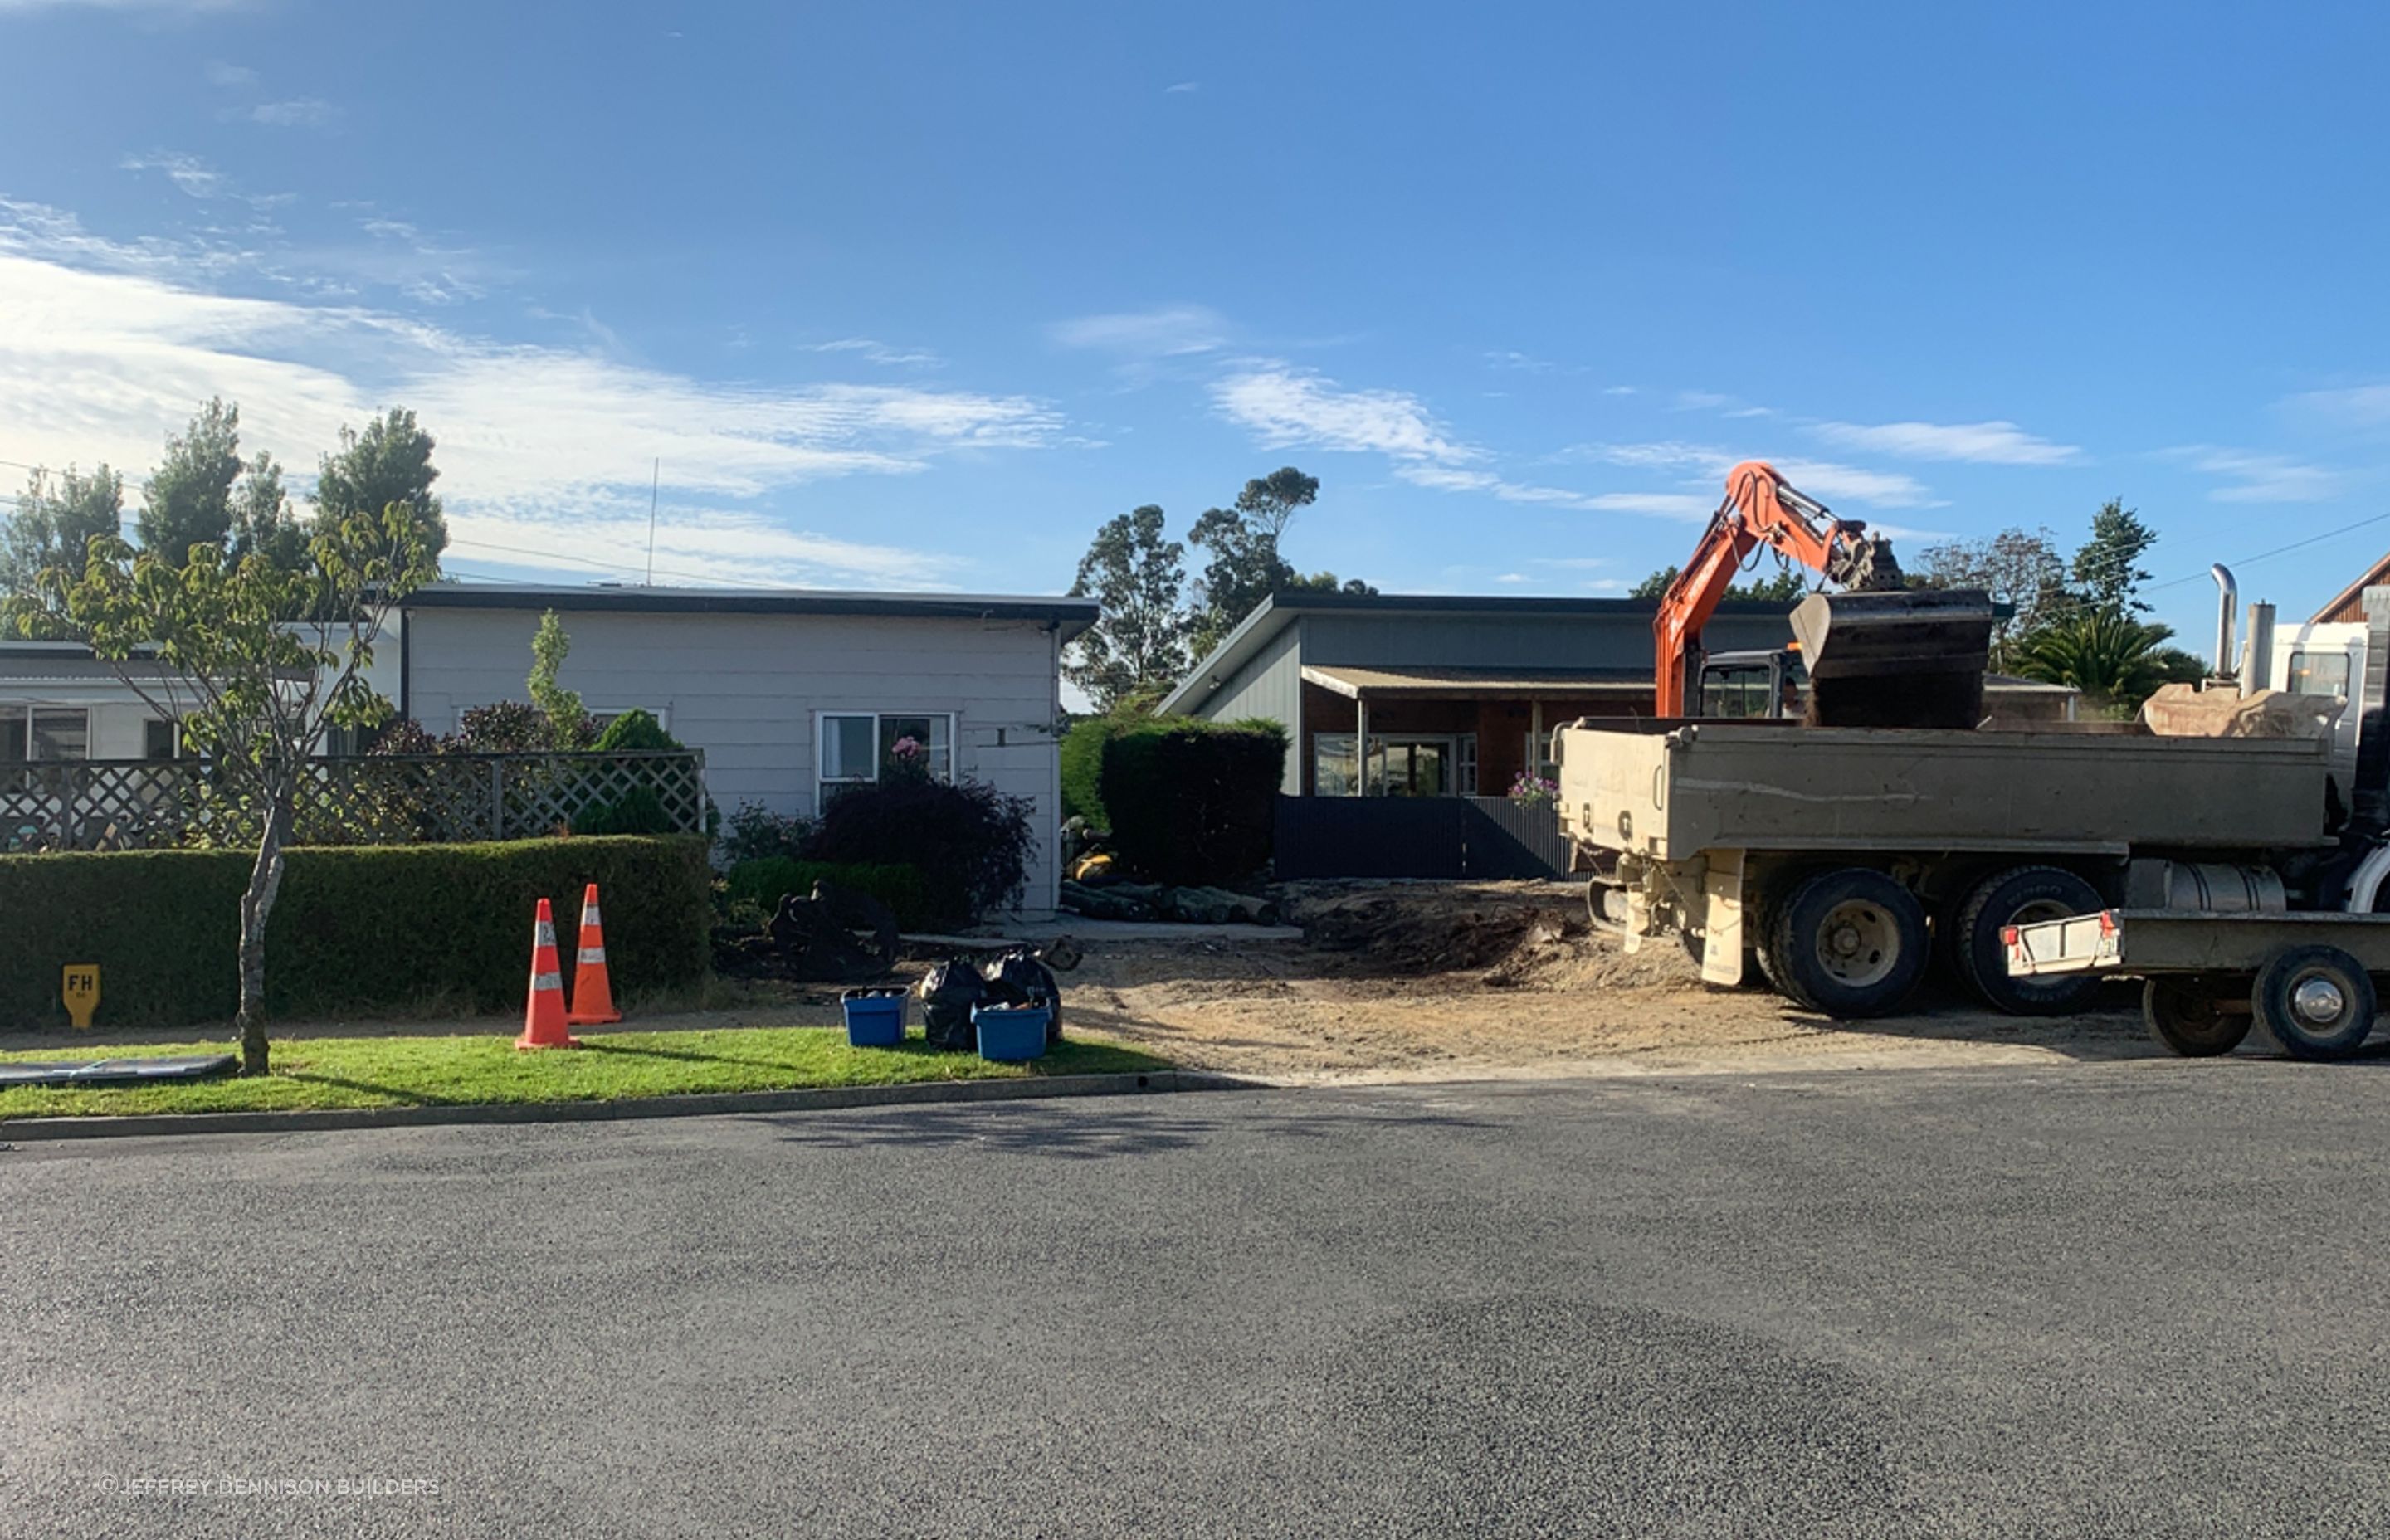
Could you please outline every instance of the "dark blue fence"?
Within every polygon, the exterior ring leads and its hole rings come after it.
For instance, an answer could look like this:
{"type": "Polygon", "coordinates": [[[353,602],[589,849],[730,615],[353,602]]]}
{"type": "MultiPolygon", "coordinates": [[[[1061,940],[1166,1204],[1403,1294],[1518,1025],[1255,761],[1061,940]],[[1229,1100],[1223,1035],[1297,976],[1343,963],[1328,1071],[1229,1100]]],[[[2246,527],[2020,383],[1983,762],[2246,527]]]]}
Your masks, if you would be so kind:
{"type": "Polygon", "coordinates": [[[1505,798],[1280,797],[1278,803],[1275,854],[1277,876],[1283,880],[1351,878],[1519,879],[1561,877],[1569,870],[1569,850],[1552,806],[1521,806],[1505,798]]]}

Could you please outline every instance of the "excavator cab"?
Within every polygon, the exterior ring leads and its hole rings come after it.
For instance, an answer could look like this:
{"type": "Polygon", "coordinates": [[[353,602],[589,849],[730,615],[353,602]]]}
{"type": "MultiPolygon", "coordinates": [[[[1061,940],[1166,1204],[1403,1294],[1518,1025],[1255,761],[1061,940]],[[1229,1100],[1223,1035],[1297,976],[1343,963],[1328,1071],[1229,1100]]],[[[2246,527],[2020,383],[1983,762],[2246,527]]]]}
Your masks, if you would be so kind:
{"type": "Polygon", "coordinates": [[[1708,656],[1703,662],[1697,715],[1711,719],[1767,719],[1799,720],[1805,715],[1808,695],[1808,673],[1797,648],[1727,652],[1708,656]]]}

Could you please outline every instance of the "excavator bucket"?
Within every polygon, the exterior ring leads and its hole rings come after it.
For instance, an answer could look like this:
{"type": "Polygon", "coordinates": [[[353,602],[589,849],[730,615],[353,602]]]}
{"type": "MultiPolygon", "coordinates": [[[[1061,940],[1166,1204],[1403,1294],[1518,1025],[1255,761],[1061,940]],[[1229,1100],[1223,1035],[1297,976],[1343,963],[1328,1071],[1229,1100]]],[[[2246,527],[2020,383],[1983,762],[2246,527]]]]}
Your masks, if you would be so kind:
{"type": "Polygon", "coordinates": [[[1812,594],[1794,610],[1791,622],[1811,684],[1806,721],[1814,726],[1974,728],[1983,718],[1983,686],[1995,612],[1987,594],[1971,590],[1895,590],[1812,594]]]}

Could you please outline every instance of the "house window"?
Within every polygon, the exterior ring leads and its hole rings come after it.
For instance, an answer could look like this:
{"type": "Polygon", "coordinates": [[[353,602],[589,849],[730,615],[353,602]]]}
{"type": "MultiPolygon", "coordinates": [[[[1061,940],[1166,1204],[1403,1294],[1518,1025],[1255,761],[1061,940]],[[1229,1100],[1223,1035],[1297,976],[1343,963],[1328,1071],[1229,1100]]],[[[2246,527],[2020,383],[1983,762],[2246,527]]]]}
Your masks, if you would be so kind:
{"type": "MultiPolygon", "coordinates": [[[[1477,745],[1475,734],[1446,736],[1381,735],[1370,734],[1367,794],[1403,796],[1472,795],[1477,791],[1477,745]]],[[[1353,794],[1356,735],[1321,733],[1314,735],[1314,793],[1327,797],[1353,794]]]]}
{"type": "Polygon", "coordinates": [[[2344,699],[2347,699],[2351,662],[2346,652],[2314,653],[2304,651],[2293,651],[2288,664],[2286,688],[2290,693],[2335,696],[2344,699]]]}
{"type": "MultiPolygon", "coordinates": [[[[586,712],[596,725],[598,732],[601,734],[618,719],[635,708],[627,707],[590,710],[586,712]]],[[[658,709],[649,709],[649,714],[654,716],[659,725],[668,731],[670,727],[670,706],[658,709]]]]}
{"type": "Polygon", "coordinates": [[[151,718],[144,722],[144,759],[151,761],[167,761],[176,757],[180,738],[179,723],[172,719],[151,718]]]}
{"type": "Polygon", "coordinates": [[[932,778],[952,780],[954,716],[944,713],[821,712],[817,716],[818,776],[825,786],[850,786],[874,783],[893,759],[899,742],[916,744],[932,778]]]}
{"type": "Polygon", "coordinates": [[[86,710],[11,706],[0,711],[0,763],[14,763],[85,760],[89,757],[89,717],[86,710]]]}

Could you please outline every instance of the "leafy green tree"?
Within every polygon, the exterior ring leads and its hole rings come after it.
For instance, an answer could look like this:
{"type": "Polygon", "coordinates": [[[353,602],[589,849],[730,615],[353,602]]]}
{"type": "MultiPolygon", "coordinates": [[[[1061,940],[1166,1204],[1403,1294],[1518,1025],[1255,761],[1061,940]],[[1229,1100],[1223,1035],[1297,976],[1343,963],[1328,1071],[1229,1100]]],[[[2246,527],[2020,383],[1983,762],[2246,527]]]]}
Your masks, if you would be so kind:
{"type": "Polygon", "coordinates": [[[247,466],[230,498],[230,554],[235,563],[255,552],[280,566],[294,567],[305,562],[309,533],[286,495],[281,468],[267,453],[261,452],[247,466]]]}
{"type": "Polygon", "coordinates": [[[2159,538],[2138,516],[2137,510],[2125,507],[2120,498],[2111,498],[2094,514],[2088,537],[2073,558],[2072,570],[2075,591],[2093,606],[2130,613],[2146,612],[2150,607],[2137,598],[2139,587],[2152,575],[2138,565],[2139,559],[2159,538]]]}
{"type": "Polygon", "coordinates": [[[401,600],[432,575],[430,554],[404,508],[379,519],[359,514],[318,520],[302,562],[285,567],[256,551],[235,562],[218,544],[196,543],[173,560],[163,546],[136,551],[120,538],[95,540],[82,568],[54,567],[42,574],[39,604],[11,606],[43,635],[83,642],[160,715],[181,719],[188,741],[212,763],[213,792],[257,821],[258,853],[239,905],[239,1028],[243,1073],[264,1074],[269,1067],[264,1001],[265,932],[279,887],[301,782],[333,726],[371,727],[392,711],[364,678],[385,622],[401,600]]]}
{"type": "MultiPolygon", "coordinates": [[[[1728,586],[1725,597],[1731,599],[1790,601],[1800,599],[1809,591],[1809,585],[1800,570],[1788,566],[1765,578],[1728,586]]],[[[1630,598],[1659,598],[1679,576],[1679,568],[1672,563],[1647,575],[1628,591],[1630,598]]]]}
{"type": "Polygon", "coordinates": [[[533,663],[526,684],[533,704],[546,720],[549,748],[572,751],[587,749],[598,736],[598,729],[577,692],[565,689],[558,683],[560,670],[570,651],[571,640],[555,610],[545,611],[531,643],[533,663]]]}
{"type": "Polygon", "coordinates": [[[2136,707],[2166,680],[2170,662],[2160,654],[2173,633],[2166,625],[2139,622],[2118,610],[2081,607],[2022,637],[2013,651],[2013,669],[2024,676],[2075,687],[2097,704],[2136,707]]]}
{"type": "Polygon", "coordinates": [[[2012,527],[1983,539],[1947,543],[1925,549],[1908,573],[1911,588],[1981,589],[2013,611],[2007,619],[1995,622],[1991,641],[1991,660],[1995,668],[2012,669],[2021,640],[2079,607],[2079,597],[2067,589],[2068,558],[2061,554],[2055,535],[2047,526],[2033,530],[2012,527]]]}
{"type": "Polygon", "coordinates": [[[1307,575],[1298,573],[1289,576],[1279,586],[1281,591],[1296,593],[1313,592],[1338,593],[1358,596],[1375,596],[1381,591],[1362,579],[1340,579],[1331,571],[1325,571],[1307,575]]]}
{"type": "Polygon", "coordinates": [[[1073,642],[1065,664],[1065,674],[1089,696],[1100,712],[1150,708],[1176,684],[1189,667],[1187,642],[1194,621],[1184,606],[1184,545],[1164,538],[1164,511],[1149,504],[1101,524],[1078,567],[1070,595],[1097,597],[1102,610],[1099,621],[1073,642]]]}
{"type": "Polygon", "coordinates": [[[436,562],[449,540],[441,498],[430,489],[441,474],[430,461],[436,441],[419,426],[412,410],[394,407],[368,421],[362,432],[341,427],[340,451],[322,456],[315,498],[319,514],[343,517],[363,511],[377,516],[392,504],[404,507],[418,536],[436,562]]]}
{"type": "Polygon", "coordinates": [[[38,468],[31,473],[26,490],[0,528],[0,597],[32,598],[41,572],[51,567],[82,563],[90,539],[100,536],[120,537],[122,496],[122,476],[102,463],[86,475],[71,466],[56,476],[38,468]]]}
{"type": "Polygon", "coordinates": [[[184,433],[168,437],[165,456],[144,485],[145,505],[135,521],[141,545],[172,568],[185,566],[195,545],[224,546],[233,532],[233,487],[245,469],[238,452],[238,408],[220,398],[212,398],[194,417],[184,433]]]}
{"type": "Polygon", "coordinates": [[[1274,593],[1283,591],[1375,593],[1360,580],[1339,580],[1331,571],[1303,576],[1280,554],[1281,539],[1295,515],[1317,500],[1319,480],[1289,466],[1267,476],[1248,481],[1232,507],[1208,509],[1189,530],[1189,542],[1208,551],[1210,558],[1199,582],[1192,650],[1198,658],[1208,655],[1242,620],[1274,593]]]}

